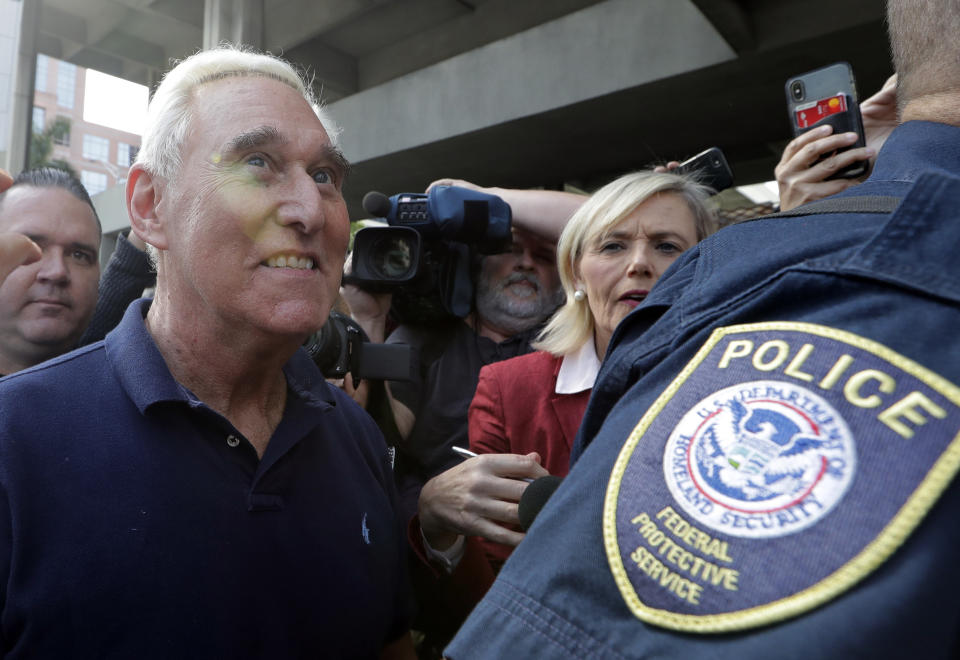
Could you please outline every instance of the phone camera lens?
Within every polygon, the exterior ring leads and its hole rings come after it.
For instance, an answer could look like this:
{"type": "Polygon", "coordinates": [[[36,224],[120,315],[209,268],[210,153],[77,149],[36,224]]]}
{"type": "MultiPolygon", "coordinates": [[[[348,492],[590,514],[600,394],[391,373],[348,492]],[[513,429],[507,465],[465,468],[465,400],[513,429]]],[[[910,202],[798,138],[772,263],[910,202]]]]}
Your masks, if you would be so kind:
{"type": "Polygon", "coordinates": [[[804,87],[801,81],[795,81],[791,83],[790,89],[792,97],[795,101],[799,101],[803,100],[804,96],[804,87]]]}

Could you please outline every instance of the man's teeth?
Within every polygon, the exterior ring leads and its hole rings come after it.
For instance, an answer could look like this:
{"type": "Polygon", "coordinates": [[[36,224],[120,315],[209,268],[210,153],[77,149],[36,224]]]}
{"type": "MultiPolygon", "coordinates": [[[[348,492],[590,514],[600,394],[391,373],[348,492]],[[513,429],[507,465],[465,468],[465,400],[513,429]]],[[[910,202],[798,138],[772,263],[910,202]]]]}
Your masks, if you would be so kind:
{"type": "Polygon", "coordinates": [[[295,256],[280,256],[278,257],[270,257],[266,262],[269,267],[276,268],[312,269],[314,265],[313,259],[309,258],[298,258],[295,256]]]}

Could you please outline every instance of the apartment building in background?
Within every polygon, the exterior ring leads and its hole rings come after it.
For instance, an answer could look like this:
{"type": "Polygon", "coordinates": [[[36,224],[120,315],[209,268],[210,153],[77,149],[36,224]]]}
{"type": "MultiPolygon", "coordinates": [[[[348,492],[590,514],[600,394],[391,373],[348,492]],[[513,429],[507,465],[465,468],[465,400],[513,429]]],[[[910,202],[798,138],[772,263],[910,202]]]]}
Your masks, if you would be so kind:
{"type": "Polygon", "coordinates": [[[86,69],[42,54],[38,54],[31,128],[37,132],[50,125],[60,116],[70,121],[70,133],[55,142],[51,159],[64,159],[74,168],[91,197],[126,180],[127,173],[139,150],[141,136],[83,120],[86,69]]]}

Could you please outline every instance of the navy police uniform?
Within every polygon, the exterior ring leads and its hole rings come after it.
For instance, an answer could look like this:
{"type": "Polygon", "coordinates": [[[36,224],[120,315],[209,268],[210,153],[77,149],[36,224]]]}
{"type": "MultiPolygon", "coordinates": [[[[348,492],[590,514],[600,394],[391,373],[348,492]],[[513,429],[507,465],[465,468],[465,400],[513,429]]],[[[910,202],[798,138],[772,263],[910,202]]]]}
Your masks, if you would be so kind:
{"type": "Polygon", "coordinates": [[[893,213],[844,213],[763,219],[725,229],[682,256],[615,333],[574,450],[574,467],[449,648],[448,657],[745,658],[957,657],[960,623],[959,490],[954,478],[960,461],[960,356],[956,335],[960,322],[960,177],[960,127],[909,121],[891,134],[868,181],[847,191],[845,196],[903,198],[893,213]]]}

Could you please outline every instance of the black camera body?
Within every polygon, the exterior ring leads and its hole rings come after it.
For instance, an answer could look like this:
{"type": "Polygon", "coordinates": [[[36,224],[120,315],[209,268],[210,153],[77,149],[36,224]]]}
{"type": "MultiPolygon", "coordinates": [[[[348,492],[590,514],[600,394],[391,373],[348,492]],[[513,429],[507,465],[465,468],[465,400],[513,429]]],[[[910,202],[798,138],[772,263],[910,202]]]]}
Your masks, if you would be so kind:
{"type": "Polygon", "coordinates": [[[389,198],[377,192],[368,192],[363,201],[364,207],[372,215],[386,220],[388,227],[368,227],[358,231],[354,238],[352,272],[343,281],[371,290],[403,291],[408,297],[434,299],[445,312],[461,318],[470,313],[474,295],[473,264],[475,255],[500,253],[508,250],[512,240],[510,206],[499,197],[470,189],[452,186],[435,186],[428,194],[402,193],[389,198]]]}
{"type": "Polygon", "coordinates": [[[341,378],[350,372],[355,386],[363,379],[412,380],[417,372],[417,363],[414,349],[408,345],[371,343],[363,330],[351,317],[332,310],[325,325],[309,337],[302,345],[326,378],[341,378]]]}

